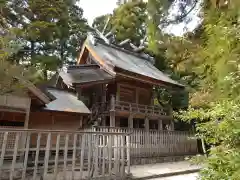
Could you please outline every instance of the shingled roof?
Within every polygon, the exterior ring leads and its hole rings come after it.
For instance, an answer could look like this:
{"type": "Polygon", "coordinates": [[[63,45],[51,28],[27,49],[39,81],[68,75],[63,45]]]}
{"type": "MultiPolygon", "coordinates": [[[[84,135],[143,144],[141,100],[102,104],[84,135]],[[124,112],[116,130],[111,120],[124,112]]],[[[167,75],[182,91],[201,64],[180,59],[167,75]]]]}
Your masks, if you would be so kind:
{"type": "Polygon", "coordinates": [[[160,81],[166,84],[172,85],[180,87],[184,87],[184,86],[176,81],[175,81],[165,74],[156,68],[152,63],[150,59],[142,57],[136,53],[123,49],[114,45],[108,44],[105,43],[101,41],[97,41],[97,39],[94,40],[95,42],[92,41],[91,38],[88,38],[85,43],[86,48],[91,52],[95,52],[94,53],[96,57],[96,55],[104,62],[103,64],[99,63],[106,69],[111,69],[112,67],[117,68],[123,69],[123,70],[144,76],[155,80],[160,81]]]}
{"type": "Polygon", "coordinates": [[[87,114],[86,115],[91,113],[89,109],[87,107],[82,101],[77,98],[77,96],[71,93],[66,91],[53,88],[47,88],[47,91],[52,94],[55,98],[56,99],[49,103],[48,103],[44,109],[47,110],[51,111],[70,112],[83,114],[87,114]]]}
{"type": "Polygon", "coordinates": [[[94,82],[98,83],[104,81],[111,81],[114,77],[106,72],[102,69],[100,69],[98,65],[81,65],[77,66],[70,66],[65,69],[67,70],[63,70],[59,72],[59,76],[62,78],[64,83],[69,86],[84,85],[82,84],[94,83],[94,82]]]}

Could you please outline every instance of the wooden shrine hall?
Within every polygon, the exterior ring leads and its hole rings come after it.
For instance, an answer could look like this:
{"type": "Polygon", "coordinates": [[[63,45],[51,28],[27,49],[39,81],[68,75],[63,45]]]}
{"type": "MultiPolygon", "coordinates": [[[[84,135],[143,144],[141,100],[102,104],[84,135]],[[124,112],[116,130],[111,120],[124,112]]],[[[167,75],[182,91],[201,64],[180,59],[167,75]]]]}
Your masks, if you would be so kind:
{"type": "Polygon", "coordinates": [[[57,88],[61,88],[67,91],[72,91],[76,93],[79,99],[85,103],[92,113],[90,121],[94,124],[101,126],[119,127],[151,129],[169,129],[173,130],[174,128],[173,124],[172,109],[170,106],[166,107],[154,103],[155,96],[154,91],[154,87],[159,87],[168,88],[172,90],[183,90],[184,86],[172,79],[154,67],[152,59],[135,52],[129,51],[115,45],[106,43],[99,38],[93,35],[89,35],[82,48],[76,66],[69,66],[64,68],[59,72],[59,76],[56,85],[57,88]]]}

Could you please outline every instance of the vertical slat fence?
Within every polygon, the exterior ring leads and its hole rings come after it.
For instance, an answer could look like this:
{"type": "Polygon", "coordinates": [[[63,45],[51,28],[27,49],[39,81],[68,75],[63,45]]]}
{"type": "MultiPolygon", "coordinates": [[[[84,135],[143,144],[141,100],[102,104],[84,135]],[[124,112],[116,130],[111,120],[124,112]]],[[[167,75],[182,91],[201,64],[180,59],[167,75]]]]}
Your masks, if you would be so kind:
{"type": "Polygon", "coordinates": [[[99,132],[94,131],[86,132],[55,131],[8,129],[0,129],[1,144],[0,169],[0,179],[34,179],[61,180],[97,179],[101,178],[106,179],[115,179],[117,175],[122,180],[126,175],[124,167],[131,164],[127,161],[130,159],[129,143],[125,143],[125,139],[129,139],[129,135],[120,131],[114,130],[99,132]],[[8,148],[8,144],[9,133],[14,140],[14,148],[8,148]],[[27,139],[20,141],[23,137],[27,139]]]}
{"type": "MultiPolygon", "coordinates": [[[[198,150],[197,149],[197,143],[196,139],[190,139],[194,135],[190,132],[184,131],[165,131],[151,130],[147,131],[143,129],[118,128],[114,127],[98,127],[91,130],[101,132],[109,131],[107,132],[129,133],[130,135],[129,139],[130,153],[131,158],[136,158],[160,156],[166,156],[187,155],[196,154],[198,150]]],[[[120,143],[115,142],[116,145],[120,143]]],[[[115,155],[117,155],[116,153],[115,151],[115,155]]]]}

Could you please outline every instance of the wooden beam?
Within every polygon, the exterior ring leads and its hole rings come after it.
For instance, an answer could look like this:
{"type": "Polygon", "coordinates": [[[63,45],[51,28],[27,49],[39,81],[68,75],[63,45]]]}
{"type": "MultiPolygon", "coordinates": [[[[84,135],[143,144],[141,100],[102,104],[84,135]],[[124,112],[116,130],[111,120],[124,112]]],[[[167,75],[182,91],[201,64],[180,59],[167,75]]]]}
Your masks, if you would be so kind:
{"type": "Polygon", "coordinates": [[[140,78],[129,75],[119,72],[115,73],[118,75],[116,76],[121,76],[127,78],[139,81],[139,82],[143,82],[148,84],[159,85],[158,83],[155,83],[149,80],[145,80],[140,78]]]}
{"type": "Polygon", "coordinates": [[[86,48],[85,44],[86,46],[86,41],[85,41],[82,47],[81,51],[77,60],[77,64],[80,64],[80,62],[82,58],[82,56],[86,48]]]}
{"type": "Polygon", "coordinates": [[[140,82],[142,82],[153,85],[158,86],[166,87],[166,88],[170,89],[179,88],[177,89],[182,89],[186,88],[184,86],[180,86],[166,82],[160,80],[154,79],[150,77],[139,74],[125,70],[121,69],[122,68],[115,67],[114,70],[116,71],[116,75],[119,76],[121,76],[127,78],[136,80],[140,82]]]}
{"type": "Polygon", "coordinates": [[[81,83],[73,83],[73,87],[74,85],[77,89],[78,87],[83,88],[90,87],[91,86],[101,84],[106,84],[111,82],[114,81],[114,77],[113,79],[101,80],[89,82],[81,83]]]}

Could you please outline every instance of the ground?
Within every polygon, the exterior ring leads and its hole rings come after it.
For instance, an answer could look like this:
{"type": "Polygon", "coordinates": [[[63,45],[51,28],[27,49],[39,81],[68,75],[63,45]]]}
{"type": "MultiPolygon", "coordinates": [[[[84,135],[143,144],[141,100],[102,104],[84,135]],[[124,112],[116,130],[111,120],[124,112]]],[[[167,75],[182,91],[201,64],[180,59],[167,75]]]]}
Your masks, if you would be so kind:
{"type": "Polygon", "coordinates": [[[192,164],[188,161],[181,161],[177,162],[162,163],[139,165],[131,166],[131,172],[134,180],[135,179],[153,179],[157,177],[166,176],[170,177],[168,178],[157,178],[157,179],[171,180],[175,180],[175,179],[179,180],[183,179],[190,180],[196,180],[196,174],[193,174],[200,170],[201,166],[192,164]],[[173,176],[177,174],[186,174],[183,176],[173,176]]]}
{"type": "Polygon", "coordinates": [[[191,174],[187,174],[176,176],[167,177],[163,178],[155,178],[149,180],[197,180],[198,174],[197,173],[193,173],[191,174]]]}

